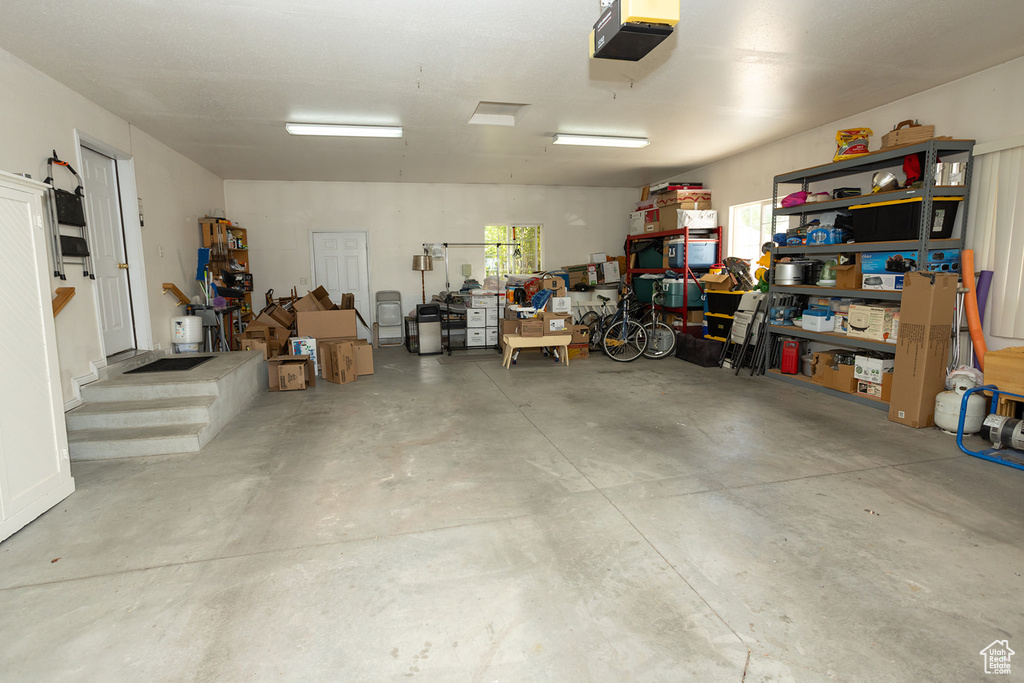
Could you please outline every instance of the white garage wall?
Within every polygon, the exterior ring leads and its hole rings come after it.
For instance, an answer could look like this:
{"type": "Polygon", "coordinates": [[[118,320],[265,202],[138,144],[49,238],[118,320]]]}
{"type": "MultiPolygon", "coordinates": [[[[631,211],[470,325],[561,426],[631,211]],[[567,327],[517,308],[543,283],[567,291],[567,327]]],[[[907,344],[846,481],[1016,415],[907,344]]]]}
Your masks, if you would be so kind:
{"type": "MultiPolygon", "coordinates": [[[[110,146],[133,153],[138,192],[143,199],[146,213],[143,240],[154,343],[167,348],[170,340],[169,319],[179,313],[170,296],[161,296],[161,282],[173,281],[190,293],[199,238],[197,216],[223,204],[223,184],[222,180],[90,101],[0,49],[0,82],[3,86],[3,103],[0,107],[0,169],[14,173],[28,173],[40,181],[46,177],[46,159],[54,148],[63,159],[75,160],[75,130],[110,146]],[[164,257],[159,257],[160,246],[164,246],[164,257]]],[[[103,361],[96,311],[94,284],[73,267],[68,267],[66,281],[52,280],[52,290],[59,286],[75,286],[77,294],[55,320],[64,401],[73,400],[73,380],[91,375],[91,363],[103,361]]]]}
{"type": "MultiPolygon", "coordinates": [[[[872,151],[880,146],[881,136],[901,120],[914,119],[936,126],[936,134],[975,140],[980,143],[1000,140],[1024,133],[1024,57],[950,83],[752,150],[678,176],[703,181],[713,192],[714,203],[724,223],[728,221],[728,210],[731,205],[766,199],[772,197],[772,177],[777,174],[830,162],[835,150],[835,132],[840,129],[854,127],[871,127],[875,133],[871,142],[872,151]]],[[[1024,340],[1000,338],[985,334],[990,348],[1020,345],[1024,340]]],[[[968,246],[972,245],[972,236],[968,234],[968,246]]]]}
{"type": "MultiPolygon", "coordinates": [[[[367,231],[371,292],[395,288],[403,293],[403,305],[407,311],[421,299],[420,274],[411,270],[412,255],[422,253],[423,242],[482,242],[484,224],[542,224],[542,264],[546,269],[587,262],[590,253],[602,251],[621,255],[628,226],[628,214],[639,195],[635,189],[437,184],[246,181],[229,180],[224,183],[228,216],[248,229],[251,267],[258,301],[263,301],[263,292],[272,287],[279,296],[299,286],[302,277],[311,280],[309,237],[311,231],[367,231]]],[[[483,250],[467,248],[451,251],[451,287],[461,286],[461,264],[472,263],[474,276],[482,280],[483,250]]],[[[427,296],[444,288],[443,269],[426,273],[427,296]]]]}

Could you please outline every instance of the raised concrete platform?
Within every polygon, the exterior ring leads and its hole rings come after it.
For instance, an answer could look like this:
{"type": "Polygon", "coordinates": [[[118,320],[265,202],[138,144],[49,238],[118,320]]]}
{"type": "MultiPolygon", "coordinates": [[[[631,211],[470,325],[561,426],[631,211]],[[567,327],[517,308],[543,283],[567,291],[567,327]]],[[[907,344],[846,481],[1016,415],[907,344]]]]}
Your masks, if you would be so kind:
{"type": "Polygon", "coordinates": [[[258,352],[240,352],[208,354],[212,359],[190,370],[173,372],[130,374],[124,372],[161,358],[163,353],[143,353],[103,369],[103,379],[82,388],[84,404],[66,414],[71,459],[76,461],[123,458],[160,454],[198,452],[260,392],[268,389],[266,364],[258,352]]]}

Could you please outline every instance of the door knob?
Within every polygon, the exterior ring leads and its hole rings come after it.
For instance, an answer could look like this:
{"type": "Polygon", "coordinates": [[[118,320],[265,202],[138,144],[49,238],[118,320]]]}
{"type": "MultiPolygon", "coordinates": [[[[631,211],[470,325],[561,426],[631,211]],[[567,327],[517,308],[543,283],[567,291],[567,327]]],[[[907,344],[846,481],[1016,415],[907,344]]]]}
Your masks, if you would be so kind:
{"type": "Polygon", "coordinates": [[[119,263],[118,266],[119,269],[128,269],[129,267],[130,266],[126,263],[119,263]]]}

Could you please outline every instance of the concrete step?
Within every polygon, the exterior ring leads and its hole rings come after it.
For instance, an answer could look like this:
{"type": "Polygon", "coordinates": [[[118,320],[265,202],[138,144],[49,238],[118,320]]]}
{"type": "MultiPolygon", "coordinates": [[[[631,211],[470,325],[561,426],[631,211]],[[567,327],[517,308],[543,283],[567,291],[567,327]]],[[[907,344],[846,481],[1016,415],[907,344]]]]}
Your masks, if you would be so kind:
{"type": "Polygon", "coordinates": [[[209,423],[210,419],[209,409],[217,397],[208,396],[186,396],[134,401],[88,402],[65,414],[68,432],[91,429],[137,427],[164,425],[209,423]]]}
{"type": "Polygon", "coordinates": [[[208,424],[181,424],[123,428],[77,430],[68,434],[70,455],[75,461],[112,459],[165,454],[198,452],[205,444],[208,424]]]}
{"type": "MultiPolygon", "coordinates": [[[[84,402],[114,402],[135,401],[165,398],[207,396],[216,396],[218,392],[217,382],[213,380],[203,381],[152,381],[148,383],[128,383],[120,377],[90,383],[82,387],[82,397],[84,402]]],[[[128,377],[139,377],[130,375],[128,377]]]]}

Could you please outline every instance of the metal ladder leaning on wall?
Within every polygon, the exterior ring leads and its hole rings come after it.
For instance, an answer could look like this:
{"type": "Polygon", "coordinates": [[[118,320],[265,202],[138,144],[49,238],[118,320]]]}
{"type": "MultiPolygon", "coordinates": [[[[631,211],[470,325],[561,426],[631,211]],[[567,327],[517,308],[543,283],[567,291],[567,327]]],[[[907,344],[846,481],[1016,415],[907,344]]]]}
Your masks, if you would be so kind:
{"type": "Polygon", "coordinates": [[[95,279],[88,239],[84,202],[84,190],[81,178],[69,163],[60,160],[55,150],[47,162],[48,174],[44,183],[50,186],[46,193],[48,221],[54,261],[54,276],[66,281],[64,269],[65,258],[77,260],[83,266],[83,276],[95,279]],[[53,164],[66,168],[76,178],[77,186],[74,192],[56,188],[53,176],[53,164]],[[68,232],[73,234],[62,234],[62,227],[68,232]]]}

